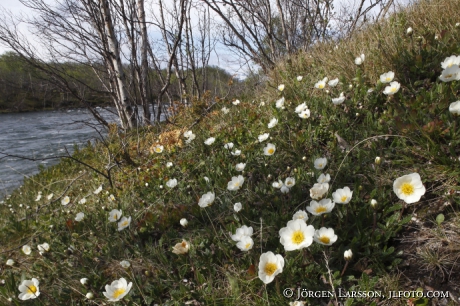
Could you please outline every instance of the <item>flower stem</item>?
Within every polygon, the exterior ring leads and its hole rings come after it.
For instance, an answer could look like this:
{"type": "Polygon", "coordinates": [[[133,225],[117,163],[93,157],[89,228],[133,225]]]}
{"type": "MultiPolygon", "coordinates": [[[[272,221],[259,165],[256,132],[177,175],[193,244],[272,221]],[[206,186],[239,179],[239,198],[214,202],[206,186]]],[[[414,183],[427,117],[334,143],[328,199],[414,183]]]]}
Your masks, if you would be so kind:
{"type": "Polygon", "coordinates": [[[347,260],[343,269],[341,273],[341,278],[343,276],[348,266],[349,262],[348,260],[347,260]]]}

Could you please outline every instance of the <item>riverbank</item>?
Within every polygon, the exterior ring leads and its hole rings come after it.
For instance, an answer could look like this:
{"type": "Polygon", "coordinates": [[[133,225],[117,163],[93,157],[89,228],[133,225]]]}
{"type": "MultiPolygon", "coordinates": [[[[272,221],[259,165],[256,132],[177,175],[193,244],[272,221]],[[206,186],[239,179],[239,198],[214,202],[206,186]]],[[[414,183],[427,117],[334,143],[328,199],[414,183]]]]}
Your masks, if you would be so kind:
{"type": "MultiPolygon", "coordinates": [[[[343,303],[347,305],[457,305],[460,280],[458,253],[460,237],[460,162],[460,138],[457,102],[460,85],[457,80],[447,80],[443,65],[457,58],[460,32],[456,27],[460,2],[450,0],[422,2],[334,48],[332,43],[282,63],[272,72],[269,86],[249,100],[221,100],[208,109],[199,106],[185,109],[166,123],[124,133],[113,129],[103,142],[76,149],[72,156],[30,178],[0,206],[0,258],[1,266],[0,303],[19,302],[19,286],[24,279],[31,280],[40,295],[31,295],[39,302],[71,305],[107,303],[108,285],[119,279],[116,296],[126,304],[194,305],[287,305],[297,298],[312,305],[343,303]],[[427,43],[419,46],[406,33],[409,24],[427,43]],[[442,43],[434,36],[438,28],[448,28],[442,43]],[[395,294],[400,291],[413,292],[411,296],[395,294]],[[426,15],[437,24],[427,24],[426,15]]],[[[453,69],[460,69],[459,63],[452,63],[453,69]]]]}

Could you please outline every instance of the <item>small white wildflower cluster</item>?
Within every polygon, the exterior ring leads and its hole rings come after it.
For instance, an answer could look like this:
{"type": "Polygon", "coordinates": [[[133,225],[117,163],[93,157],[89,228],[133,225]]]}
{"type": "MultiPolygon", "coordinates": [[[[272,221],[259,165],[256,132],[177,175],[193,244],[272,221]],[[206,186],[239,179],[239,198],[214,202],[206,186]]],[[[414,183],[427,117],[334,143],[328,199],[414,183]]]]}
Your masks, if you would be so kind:
{"type": "Polygon", "coordinates": [[[253,239],[251,237],[253,233],[253,229],[252,227],[248,227],[244,224],[243,226],[237,229],[235,234],[231,235],[231,239],[236,242],[237,242],[237,247],[242,251],[248,251],[253,248],[254,243],[253,239]]]}

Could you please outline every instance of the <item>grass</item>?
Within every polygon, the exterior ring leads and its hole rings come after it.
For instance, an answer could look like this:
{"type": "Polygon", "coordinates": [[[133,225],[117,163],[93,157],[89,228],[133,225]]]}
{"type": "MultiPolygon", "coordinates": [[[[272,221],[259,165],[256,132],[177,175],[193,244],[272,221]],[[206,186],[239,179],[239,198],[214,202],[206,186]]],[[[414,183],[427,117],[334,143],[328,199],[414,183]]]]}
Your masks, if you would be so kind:
{"type": "Polygon", "coordinates": [[[180,109],[170,124],[123,133],[113,126],[108,137],[96,145],[76,150],[73,156],[29,179],[0,205],[0,278],[6,282],[0,288],[0,304],[20,304],[18,287],[24,279],[38,278],[40,295],[24,303],[40,305],[106,305],[105,286],[122,277],[133,283],[130,291],[119,303],[126,305],[286,305],[295,300],[299,288],[315,292],[332,292],[332,296],[300,298],[312,305],[342,302],[348,305],[456,305],[458,301],[459,199],[460,151],[459,118],[448,111],[449,104],[458,99],[459,81],[444,83],[438,79],[444,57],[459,54],[460,29],[455,27],[460,2],[451,0],[434,0],[421,2],[397,13],[384,22],[370,26],[347,41],[319,45],[309,53],[288,59],[271,72],[267,86],[238,105],[222,100],[211,106],[214,99],[208,94],[191,109],[180,109]],[[330,247],[314,242],[303,250],[285,251],[278,233],[298,210],[305,210],[310,203],[310,191],[321,173],[331,174],[327,199],[338,189],[347,186],[354,192],[349,204],[337,204],[331,212],[323,216],[308,215],[308,226],[333,228],[338,238],[330,247]],[[409,173],[419,173],[427,192],[416,203],[406,204],[393,192],[393,181],[409,173]],[[390,291],[420,289],[426,291],[441,290],[444,295],[432,298],[341,297],[338,292],[377,291],[387,296],[390,291]],[[259,255],[269,251],[284,257],[284,270],[266,285],[258,277],[259,255]],[[254,246],[247,252],[240,251],[231,237],[241,225],[252,226],[254,246]],[[386,85],[378,82],[380,74],[393,70],[402,89],[390,97],[382,93],[386,85]],[[131,217],[130,226],[119,231],[117,222],[109,222],[109,212],[118,208],[124,217],[131,217]],[[341,80],[337,87],[318,90],[313,85],[325,76],[341,80]],[[202,209],[197,203],[206,192],[214,192],[215,199],[211,206],[202,209]],[[284,194],[273,183],[295,177],[295,185],[284,194]],[[311,114],[308,119],[301,119],[294,109],[305,100],[311,114]],[[240,174],[245,181],[237,191],[227,190],[228,182],[240,174]],[[190,247],[187,254],[179,255],[172,252],[174,246],[184,240],[190,247]],[[322,170],[315,169],[314,162],[318,157],[327,157],[327,166],[322,170]],[[342,92],[347,97],[342,105],[333,105],[330,101],[342,92]],[[275,144],[276,150],[271,157],[263,154],[266,143],[275,144]],[[190,129],[197,137],[188,144],[182,134],[190,129]],[[354,58],[363,52],[367,57],[361,66],[354,65],[354,58]],[[46,241],[51,249],[40,256],[37,246],[46,241]],[[354,254],[348,264],[343,253],[350,248],[354,254]],[[276,101],[285,97],[284,109],[275,108],[276,101]],[[33,249],[29,256],[20,251],[25,244],[33,249]],[[169,188],[166,183],[173,178],[178,180],[177,187],[169,188]],[[237,163],[246,163],[243,173],[234,169],[237,163]],[[259,143],[258,135],[270,133],[268,140],[259,143]],[[283,296],[284,289],[293,289],[294,297],[283,296]],[[243,209],[236,213],[232,206],[241,201],[243,209]],[[86,214],[81,222],[74,221],[78,212],[86,214]],[[404,34],[409,25],[415,30],[411,37],[404,34]],[[270,129],[267,125],[274,117],[279,123],[270,129]],[[124,259],[131,263],[128,269],[119,265],[124,259]],[[60,204],[66,195],[71,199],[69,205],[60,204]],[[203,144],[210,137],[217,138],[212,145],[203,144]],[[186,228],[180,225],[181,218],[189,220],[186,228]],[[231,150],[223,148],[229,141],[235,145],[231,150]],[[164,150],[159,154],[153,150],[163,144],[164,150]],[[280,83],[286,85],[282,93],[276,89],[280,83]],[[441,223],[435,220],[441,213],[445,218],[441,223]],[[5,265],[8,259],[14,260],[15,265],[5,265]],[[242,155],[231,155],[238,148],[242,155]],[[300,82],[295,79],[299,75],[305,76],[300,82]],[[372,198],[379,204],[370,206],[372,198]],[[102,184],[102,192],[94,193],[102,184]],[[85,285],[80,278],[89,278],[85,285]]]}

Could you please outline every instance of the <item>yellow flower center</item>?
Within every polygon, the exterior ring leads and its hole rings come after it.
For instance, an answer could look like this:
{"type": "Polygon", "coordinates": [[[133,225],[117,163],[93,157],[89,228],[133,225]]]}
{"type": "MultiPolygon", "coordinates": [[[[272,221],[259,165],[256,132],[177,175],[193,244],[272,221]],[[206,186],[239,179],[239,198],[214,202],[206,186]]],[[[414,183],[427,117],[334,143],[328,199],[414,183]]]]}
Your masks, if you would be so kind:
{"type": "Polygon", "coordinates": [[[187,247],[187,244],[184,240],[181,244],[182,247],[185,248],[187,247]]]}
{"type": "Polygon", "coordinates": [[[129,222],[128,224],[128,220],[124,220],[126,221],[123,221],[122,225],[123,227],[128,226],[129,222]]]}
{"type": "Polygon", "coordinates": [[[392,92],[396,92],[397,89],[394,87],[393,87],[389,90],[392,92]]]}
{"type": "Polygon", "coordinates": [[[116,299],[127,290],[124,288],[119,288],[115,290],[113,294],[114,299],[116,299]]]}
{"type": "Polygon", "coordinates": [[[447,78],[448,79],[453,77],[453,74],[448,74],[448,76],[447,74],[445,78],[447,78]]]}
{"type": "Polygon", "coordinates": [[[299,230],[296,230],[292,235],[291,239],[294,244],[299,244],[303,242],[305,238],[303,233],[299,230]]]}
{"type": "Polygon", "coordinates": [[[156,152],[161,152],[161,148],[157,147],[156,150],[156,152]]]}
{"type": "Polygon", "coordinates": [[[249,243],[248,242],[245,246],[245,249],[248,249],[249,248],[251,244],[249,243]]]}
{"type": "Polygon", "coordinates": [[[268,153],[271,154],[275,153],[274,152],[274,150],[275,149],[272,148],[268,149],[268,153]]]}
{"type": "Polygon", "coordinates": [[[239,182],[235,182],[234,185],[236,187],[240,186],[239,185],[239,182]]]}
{"type": "Polygon", "coordinates": [[[330,242],[330,238],[327,236],[321,236],[319,239],[322,243],[327,244],[331,243],[330,242]]]}
{"type": "Polygon", "coordinates": [[[322,206],[320,206],[316,208],[315,211],[318,215],[319,214],[327,211],[326,207],[322,206]]]}
{"type": "Polygon", "coordinates": [[[318,86],[320,90],[321,89],[322,89],[326,86],[323,84],[321,84],[318,86]]]}
{"type": "Polygon", "coordinates": [[[346,197],[345,195],[341,197],[341,202],[345,202],[347,199],[347,195],[346,197]]]}
{"type": "Polygon", "coordinates": [[[409,183],[405,183],[401,186],[400,191],[405,195],[410,195],[414,193],[414,189],[413,185],[412,185],[409,183]]]}
{"type": "Polygon", "coordinates": [[[386,81],[391,81],[391,78],[390,77],[386,77],[386,81]]]}
{"type": "Polygon", "coordinates": [[[267,275],[270,276],[274,274],[277,269],[277,265],[274,263],[266,263],[264,270],[267,275]]]}
{"type": "Polygon", "coordinates": [[[31,285],[27,287],[29,288],[28,289],[27,293],[31,293],[34,294],[38,291],[37,290],[36,286],[32,285],[31,285]]]}
{"type": "Polygon", "coordinates": [[[323,164],[321,163],[317,166],[320,168],[324,167],[323,166],[323,164]]]}
{"type": "Polygon", "coordinates": [[[113,217],[115,219],[113,220],[118,220],[118,217],[116,213],[113,217]]]}

